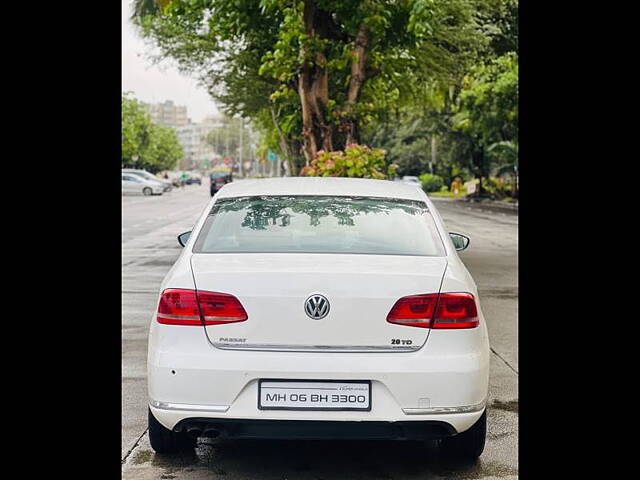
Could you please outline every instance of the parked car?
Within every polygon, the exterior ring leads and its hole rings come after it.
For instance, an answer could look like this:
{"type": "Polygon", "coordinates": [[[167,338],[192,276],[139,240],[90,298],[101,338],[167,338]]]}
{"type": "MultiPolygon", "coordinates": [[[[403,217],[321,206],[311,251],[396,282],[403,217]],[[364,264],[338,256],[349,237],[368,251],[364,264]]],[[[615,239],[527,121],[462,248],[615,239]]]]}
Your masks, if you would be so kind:
{"type": "Polygon", "coordinates": [[[214,171],[210,173],[210,193],[212,197],[226,184],[232,182],[232,174],[231,170],[226,170],[222,171],[214,171]]]}
{"type": "Polygon", "coordinates": [[[157,182],[163,185],[163,191],[167,192],[172,190],[173,185],[171,181],[164,179],[158,177],[145,170],[135,169],[123,169],[122,172],[137,175],[145,179],[150,181],[157,182]]]}
{"type": "Polygon", "coordinates": [[[197,436],[240,438],[335,438],[442,439],[441,446],[469,460],[481,455],[485,443],[490,351],[487,328],[479,303],[476,285],[456,252],[467,247],[470,240],[464,235],[448,232],[437,209],[422,190],[395,182],[365,179],[290,177],[233,182],[212,198],[192,230],[177,237],[184,250],[161,284],[157,308],[150,325],[148,356],[149,437],[152,448],[160,454],[193,447],[197,436]]]}
{"type": "Polygon", "coordinates": [[[201,185],[202,183],[201,177],[196,175],[191,174],[187,179],[185,183],[189,185],[194,184],[196,184],[201,185]]]}
{"type": "Polygon", "coordinates": [[[162,195],[165,186],[158,182],[148,180],[138,175],[131,173],[122,172],[122,194],[141,194],[147,196],[155,194],[162,195]]]}
{"type": "Polygon", "coordinates": [[[402,179],[402,183],[406,184],[407,185],[416,186],[421,188],[421,183],[418,177],[412,176],[403,176],[402,179]]]}

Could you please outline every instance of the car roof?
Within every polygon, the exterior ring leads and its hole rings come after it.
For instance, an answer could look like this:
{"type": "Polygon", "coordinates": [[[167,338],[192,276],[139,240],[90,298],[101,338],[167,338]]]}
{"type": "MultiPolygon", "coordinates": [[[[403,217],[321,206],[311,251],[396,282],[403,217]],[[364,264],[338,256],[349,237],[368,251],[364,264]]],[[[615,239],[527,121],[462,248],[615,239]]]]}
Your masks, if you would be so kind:
{"type": "Polygon", "coordinates": [[[383,180],[352,178],[322,177],[279,177],[276,178],[239,180],[225,185],[216,196],[220,198],[227,198],[247,196],[296,195],[321,195],[379,197],[425,201],[427,197],[422,190],[401,183],[383,180]]]}

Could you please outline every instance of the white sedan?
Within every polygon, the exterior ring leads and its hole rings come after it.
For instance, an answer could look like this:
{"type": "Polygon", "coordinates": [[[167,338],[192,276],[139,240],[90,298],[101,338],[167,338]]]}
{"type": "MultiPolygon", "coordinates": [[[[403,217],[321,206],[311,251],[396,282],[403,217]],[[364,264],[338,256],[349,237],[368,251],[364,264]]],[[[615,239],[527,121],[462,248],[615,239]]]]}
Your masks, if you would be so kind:
{"type": "Polygon", "coordinates": [[[164,190],[164,185],[158,182],[148,180],[132,173],[126,173],[122,172],[122,194],[141,194],[147,196],[155,194],[161,195],[164,190]]]}
{"type": "Polygon", "coordinates": [[[192,230],[178,236],[184,250],[163,281],[150,328],[148,354],[149,436],[154,451],[162,453],[193,447],[197,437],[323,439],[334,438],[438,439],[442,448],[466,458],[476,459],[484,449],[489,370],[489,340],[475,284],[455,250],[467,248],[468,237],[448,233],[435,206],[421,189],[383,180],[302,177],[248,180],[227,184],[210,201],[192,230]]]}

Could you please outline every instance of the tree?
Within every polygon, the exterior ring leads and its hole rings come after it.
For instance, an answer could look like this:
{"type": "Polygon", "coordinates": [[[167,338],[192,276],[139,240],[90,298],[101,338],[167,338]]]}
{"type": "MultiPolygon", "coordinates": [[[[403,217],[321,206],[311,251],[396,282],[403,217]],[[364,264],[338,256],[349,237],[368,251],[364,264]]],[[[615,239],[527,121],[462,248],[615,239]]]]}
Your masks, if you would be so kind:
{"type": "MultiPolygon", "coordinates": [[[[214,148],[219,155],[232,157],[239,160],[240,156],[240,119],[225,117],[222,126],[211,131],[206,136],[205,141],[214,148]]],[[[251,151],[250,137],[251,129],[247,124],[244,124],[242,130],[243,134],[242,157],[243,160],[249,160],[251,151]]]]}
{"type": "Polygon", "coordinates": [[[447,35],[451,24],[459,27],[472,21],[471,3],[463,0],[363,1],[327,1],[309,0],[293,3],[271,0],[262,4],[280,7],[284,16],[275,46],[264,57],[260,72],[281,82],[280,90],[272,99],[293,91],[297,92],[301,107],[303,150],[307,163],[314,158],[319,150],[330,151],[335,148],[342,149],[350,143],[360,143],[360,129],[395,102],[396,108],[407,94],[408,78],[424,67],[420,60],[424,51],[431,50],[430,66],[444,69],[449,58],[461,44],[456,38],[447,35]]]}
{"type": "Polygon", "coordinates": [[[151,133],[151,148],[146,159],[146,168],[153,173],[164,170],[174,169],[178,162],[183,156],[183,151],[176,134],[172,128],[164,127],[156,124],[152,124],[151,133]]]}
{"type": "MultiPolygon", "coordinates": [[[[513,0],[487,0],[477,3],[476,23],[482,37],[464,34],[459,27],[451,31],[450,36],[471,39],[475,39],[456,55],[448,57],[455,62],[439,75],[414,75],[407,78],[407,83],[415,82],[411,104],[406,104],[370,125],[365,132],[366,142],[386,148],[389,159],[399,165],[399,175],[415,175],[426,170],[430,160],[436,174],[441,175],[449,183],[454,176],[479,176],[481,181],[479,193],[483,190],[482,179],[493,173],[517,166],[518,67],[517,48],[518,37],[517,24],[517,2],[513,0]],[[437,162],[433,161],[428,144],[431,138],[436,138],[438,149],[437,162]],[[509,151],[507,145],[514,145],[509,151]]],[[[426,51],[423,57],[426,61],[434,56],[434,52],[426,51]]]]}
{"type": "Polygon", "coordinates": [[[175,167],[178,161],[183,155],[182,148],[173,129],[154,124],[140,103],[135,99],[130,97],[129,92],[122,95],[122,167],[132,167],[145,169],[153,173],[162,170],[171,169],[175,167]]]}
{"type": "Polygon", "coordinates": [[[241,0],[234,2],[223,0],[174,0],[160,8],[138,11],[136,19],[144,36],[152,40],[160,51],[160,58],[173,58],[182,70],[196,75],[228,113],[253,118],[259,130],[272,132],[270,143],[278,137],[277,148],[294,163],[298,162],[301,151],[307,164],[321,150],[343,149],[347,144],[360,141],[361,131],[367,124],[410,101],[416,83],[409,80],[418,72],[425,76],[439,75],[456,65],[454,59],[479,37],[473,18],[475,2],[468,0],[374,0],[360,1],[304,0],[296,3],[282,0],[241,0]]]}
{"type": "Polygon", "coordinates": [[[459,99],[459,110],[453,119],[455,130],[466,138],[469,145],[474,172],[480,177],[479,193],[482,193],[482,179],[489,177],[492,157],[489,153],[493,146],[501,142],[512,142],[517,144],[518,132],[518,56],[514,53],[509,53],[489,62],[478,65],[465,80],[459,99]]]}
{"type": "Polygon", "coordinates": [[[150,137],[151,119],[136,99],[130,98],[129,93],[124,93],[122,97],[121,123],[122,137],[122,164],[127,166],[132,165],[141,157],[143,151],[147,149],[150,143],[150,137]]]}

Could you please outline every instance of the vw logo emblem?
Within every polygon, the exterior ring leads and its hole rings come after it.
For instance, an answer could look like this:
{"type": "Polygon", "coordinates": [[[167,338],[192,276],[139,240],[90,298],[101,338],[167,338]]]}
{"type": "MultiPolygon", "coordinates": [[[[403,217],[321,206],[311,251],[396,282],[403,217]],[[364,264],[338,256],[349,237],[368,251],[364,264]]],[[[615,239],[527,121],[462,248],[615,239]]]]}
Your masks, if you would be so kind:
{"type": "Polygon", "coordinates": [[[321,319],[327,316],[329,312],[330,308],[330,304],[326,297],[318,294],[314,294],[309,297],[305,302],[304,308],[306,315],[313,319],[321,319]]]}

